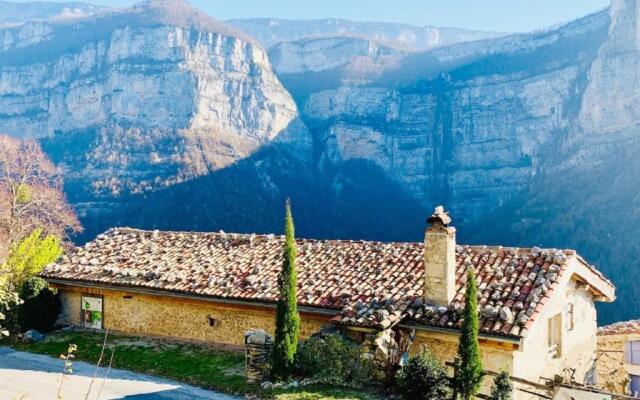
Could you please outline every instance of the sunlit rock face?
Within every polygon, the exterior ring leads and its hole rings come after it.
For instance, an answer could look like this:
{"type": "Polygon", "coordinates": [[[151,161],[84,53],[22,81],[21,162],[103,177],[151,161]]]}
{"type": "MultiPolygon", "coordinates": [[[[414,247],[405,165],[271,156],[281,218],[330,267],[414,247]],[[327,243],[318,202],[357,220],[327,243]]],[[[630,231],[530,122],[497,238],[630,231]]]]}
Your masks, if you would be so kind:
{"type": "Polygon", "coordinates": [[[16,136],[42,138],[46,148],[65,173],[68,183],[84,194],[114,196],[129,193],[138,193],[169,185],[222,168],[251,154],[265,144],[279,138],[290,141],[291,135],[287,130],[293,122],[298,133],[304,127],[294,122],[297,112],[294,102],[272,71],[266,52],[250,38],[199,12],[182,1],[148,1],[134,8],[66,22],[37,22],[0,30],[2,49],[0,53],[0,131],[16,136]]]}
{"type": "MultiPolygon", "coordinates": [[[[446,202],[462,223],[473,222],[524,190],[544,165],[550,146],[566,136],[566,131],[579,123],[577,95],[583,90],[585,76],[599,56],[599,48],[606,39],[610,25],[609,14],[604,12],[582,19],[556,30],[530,35],[517,35],[488,42],[468,43],[407,56],[380,74],[362,73],[360,85],[357,80],[334,82],[315,90],[288,83],[295,82],[290,67],[280,75],[299,102],[305,122],[324,145],[321,160],[329,165],[352,159],[367,159],[380,166],[425,204],[446,202]]],[[[308,82],[314,82],[313,75],[305,71],[308,82]]]]}
{"type": "Polygon", "coordinates": [[[338,68],[348,64],[355,67],[358,63],[363,64],[367,62],[374,65],[399,59],[403,55],[402,51],[370,41],[356,38],[344,37],[333,37],[329,38],[307,39],[289,42],[282,42],[269,49],[269,57],[275,71],[279,74],[295,74],[309,71],[316,72],[338,68]]]}

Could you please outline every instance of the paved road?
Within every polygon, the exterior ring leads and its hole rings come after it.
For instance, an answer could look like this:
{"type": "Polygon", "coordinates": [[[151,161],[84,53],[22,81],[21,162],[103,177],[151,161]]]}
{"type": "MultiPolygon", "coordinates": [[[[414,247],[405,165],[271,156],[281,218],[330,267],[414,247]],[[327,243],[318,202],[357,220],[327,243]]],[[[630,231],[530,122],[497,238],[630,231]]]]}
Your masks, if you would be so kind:
{"type": "MultiPolygon", "coordinates": [[[[0,347],[0,399],[15,400],[55,400],[63,368],[63,361],[46,356],[14,351],[10,348],[0,347]]],[[[238,400],[239,398],[201,389],[176,382],[116,369],[111,369],[107,381],[103,380],[107,368],[99,368],[98,377],[94,382],[88,400],[96,400],[99,393],[99,400],[230,400],[238,400]]],[[[96,367],[83,362],[73,362],[73,375],[65,376],[62,389],[62,400],[84,400],[96,367]]]]}

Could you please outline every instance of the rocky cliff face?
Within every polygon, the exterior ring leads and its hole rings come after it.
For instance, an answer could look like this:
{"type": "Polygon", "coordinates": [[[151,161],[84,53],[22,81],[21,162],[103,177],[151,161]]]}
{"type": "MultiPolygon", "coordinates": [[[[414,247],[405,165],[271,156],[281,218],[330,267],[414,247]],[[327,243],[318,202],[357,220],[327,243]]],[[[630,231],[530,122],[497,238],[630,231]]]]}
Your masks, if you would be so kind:
{"type": "MultiPolygon", "coordinates": [[[[297,74],[307,72],[318,72],[337,68],[349,65],[353,68],[358,68],[358,66],[374,68],[380,65],[399,60],[404,53],[391,47],[380,45],[372,41],[347,37],[333,37],[331,38],[307,39],[288,42],[282,42],[270,48],[269,57],[274,69],[279,75],[290,74],[297,74]]],[[[363,70],[356,71],[359,76],[363,75],[363,70]]]]}
{"type": "MultiPolygon", "coordinates": [[[[355,81],[310,92],[301,102],[303,118],[323,145],[321,161],[332,165],[350,159],[366,159],[381,167],[424,203],[447,202],[461,224],[473,222],[524,189],[539,171],[549,147],[563,131],[576,123],[574,96],[583,78],[597,58],[600,45],[606,40],[610,20],[607,13],[600,13],[568,25],[559,30],[533,35],[521,35],[503,39],[488,48],[487,43],[459,45],[405,58],[396,68],[386,71],[381,77],[365,80],[367,85],[360,85],[355,81]]],[[[293,87],[294,96],[301,89],[293,87]]],[[[313,77],[307,76],[307,81],[314,82],[313,77]]],[[[285,84],[293,79],[286,76],[285,84]]]]}
{"type": "MultiPolygon", "coordinates": [[[[178,1],[152,1],[133,8],[70,22],[36,22],[0,31],[3,45],[0,55],[0,131],[16,136],[41,138],[52,156],[65,172],[68,185],[76,189],[69,194],[75,202],[102,196],[109,197],[152,190],[219,169],[249,155],[262,146],[278,138],[286,140],[289,126],[296,123],[296,105],[273,73],[265,51],[249,38],[178,1]]],[[[304,138],[298,137],[297,145],[304,144],[304,138]]]]}

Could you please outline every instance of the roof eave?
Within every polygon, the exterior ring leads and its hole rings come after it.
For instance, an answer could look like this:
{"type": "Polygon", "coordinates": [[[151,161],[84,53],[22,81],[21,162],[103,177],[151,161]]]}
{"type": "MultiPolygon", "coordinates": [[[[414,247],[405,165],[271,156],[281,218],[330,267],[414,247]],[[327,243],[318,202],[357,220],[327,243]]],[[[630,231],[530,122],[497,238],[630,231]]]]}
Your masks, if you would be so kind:
{"type": "MultiPolygon", "coordinates": [[[[273,309],[276,309],[276,303],[262,300],[255,300],[249,301],[223,297],[193,294],[175,291],[153,289],[144,287],[134,286],[112,285],[99,282],[66,279],[62,278],[54,278],[42,276],[47,282],[61,285],[85,288],[93,288],[117,291],[124,291],[134,293],[188,299],[228,305],[248,306],[273,309]]],[[[299,305],[298,308],[300,312],[308,314],[313,314],[331,317],[337,315],[339,311],[335,310],[299,305]]]]}
{"type": "MultiPolygon", "coordinates": [[[[409,322],[401,323],[397,325],[398,327],[439,333],[444,333],[453,335],[460,336],[461,332],[457,329],[449,328],[436,327],[420,324],[409,322]]],[[[493,335],[480,332],[478,336],[481,339],[497,342],[514,344],[520,346],[522,338],[520,337],[511,336],[493,335]]]]}
{"type": "Polygon", "coordinates": [[[613,302],[616,298],[615,291],[616,289],[612,282],[606,278],[592,266],[585,261],[582,257],[576,254],[575,257],[576,262],[575,263],[574,275],[578,277],[582,282],[584,289],[593,292],[595,301],[604,302],[613,302]]]}

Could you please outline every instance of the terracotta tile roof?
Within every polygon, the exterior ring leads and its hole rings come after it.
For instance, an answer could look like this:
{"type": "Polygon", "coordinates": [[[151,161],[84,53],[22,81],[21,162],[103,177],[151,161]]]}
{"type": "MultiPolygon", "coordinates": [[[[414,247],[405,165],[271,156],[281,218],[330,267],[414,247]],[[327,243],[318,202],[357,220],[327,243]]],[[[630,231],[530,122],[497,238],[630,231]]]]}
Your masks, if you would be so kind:
{"type": "MultiPolygon", "coordinates": [[[[573,251],[457,246],[457,294],[448,308],[423,304],[423,243],[389,243],[362,241],[332,241],[299,239],[297,264],[299,285],[298,296],[299,305],[336,311],[336,323],[372,327],[389,327],[401,321],[443,328],[458,329],[464,301],[464,288],[467,268],[474,268],[479,281],[480,327],[484,334],[517,337],[524,336],[557,285],[573,251]]],[[[277,298],[277,275],[280,269],[284,237],[271,235],[142,231],[124,228],[110,230],[83,246],[72,250],[56,264],[48,266],[42,274],[45,278],[151,289],[226,299],[260,302],[275,302],[277,298]]]]}
{"type": "MultiPolygon", "coordinates": [[[[569,256],[575,255],[574,251],[545,250],[536,248],[530,249],[523,249],[477,246],[457,246],[456,294],[453,300],[447,307],[425,304],[420,297],[406,300],[396,305],[394,314],[408,322],[443,328],[459,329],[464,306],[466,277],[467,268],[472,267],[478,280],[478,289],[480,320],[480,331],[485,334],[502,336],[523,337],[554,291],[562,274],[565,270],[569,256]]],[[[351,325],[367,325],[367,316],[370,310],[347,307],[343,315],[342,322],[351,325]]],[[[421,262],[419,275],[423,267],[421,262]]],[[[419,285],[424,282],[419,278],[419,285]]],[[[372,315],[377,318],[375,310],[372,315]]]]}
{"type": "Polygon", "coordinates": [[[601,327],[599,327],[598,331],[598,335],[608,335],[631,334],[640,334],[640,320],[632,320],[628,321],[624,321],[601,327]]]}

